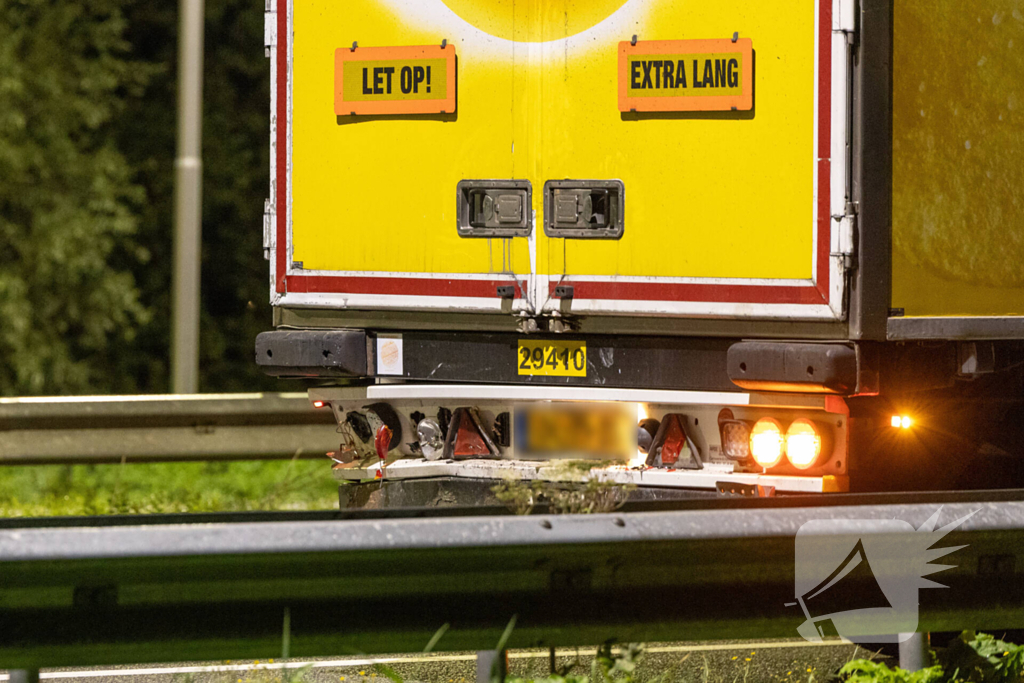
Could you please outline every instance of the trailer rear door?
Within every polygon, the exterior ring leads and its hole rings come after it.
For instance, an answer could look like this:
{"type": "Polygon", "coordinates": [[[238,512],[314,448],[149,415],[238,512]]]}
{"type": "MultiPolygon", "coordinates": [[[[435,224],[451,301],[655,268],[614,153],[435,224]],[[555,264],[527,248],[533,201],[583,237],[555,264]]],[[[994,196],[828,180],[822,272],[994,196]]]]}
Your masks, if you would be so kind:
{"type": "MultiPolygon", "coordinates": [[[[468,30],[447,24],[456,16],[441,2],[393,2],[378,0],[282,0],[278,4],[278,41],[275,54],[275,241],[273,295],[277,304],[324,307],[501,310],[501,305],[521,307],[531,267],[527,238],[462,238],[456,230],[456,187],[461,180],[523,177],[530,151],[524,134],[527,83],[515,62],[526,50],[514,43],[497,41],[483,50],[466,48],[462,35],[468,30]],[[499,287],[511,289],[511,296],[499,296],[499,287]]],[[[489,12],[496,21],[509,22],[526,13],[503,2],[489,12]]],[[[519,212],[532,219],[529,205],[519,212]]]]}
{"type": "Polygon", "coordinates": [[[853,28],[852,3],[829,0],[777,4],[739,0],[697,4],[668,0],[302,0],[277,0],[275,66],[275,193],[271,226],[273,298],[278,305],[344,307],[834,320],[844,318],[844,266],[853,239],[847,214],[848,34],[853,28]],[[416,61],[447,59],[444,97],[401,95],[414,82],[416,61]],[[459,199],[476,211],[476,226],[463,225],[459,199]]]}

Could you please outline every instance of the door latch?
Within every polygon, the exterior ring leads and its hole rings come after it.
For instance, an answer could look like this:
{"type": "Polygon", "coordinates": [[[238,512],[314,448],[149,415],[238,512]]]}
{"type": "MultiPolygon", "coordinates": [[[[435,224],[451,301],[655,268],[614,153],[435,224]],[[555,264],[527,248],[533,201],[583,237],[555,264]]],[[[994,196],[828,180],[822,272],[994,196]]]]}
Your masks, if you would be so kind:
{"type": "Polygon", "coordinates": [[[618,239],[622,236],[624,228],[624,184],[618,180],[554,180],[544,183],[544,228],[546,236],[553,237],[618,239]]]}
{"type": "Polygon", "coordinates": [[[465,237],[506,237],[529,236],[533,228],[532,186],[527,180],[462,180],[457,187],[457,227],[459,235],[465,237]]]}

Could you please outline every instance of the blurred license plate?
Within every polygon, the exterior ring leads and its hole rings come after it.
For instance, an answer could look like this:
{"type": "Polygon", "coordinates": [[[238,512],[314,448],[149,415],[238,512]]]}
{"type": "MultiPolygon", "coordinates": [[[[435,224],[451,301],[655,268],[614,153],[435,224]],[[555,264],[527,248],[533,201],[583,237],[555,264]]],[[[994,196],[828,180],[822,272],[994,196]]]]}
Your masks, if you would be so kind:
{"type": "Polygon", "coordinates": [[[586,377],[587,357],[586,341],[520,339],[518,345],[518,374],[532,376],[553,376],[586,377]]]}
{"type": "Polygon", "coordinates": [[[542,404],[538,406],[522,407],[516,410],[516,448],[518,456],[563,457],[627,460],[636,454],[636,438],[635,409],[631,412],[623,406],[606,404],[596,404],[584,406],[574,405],[542,404]]]}

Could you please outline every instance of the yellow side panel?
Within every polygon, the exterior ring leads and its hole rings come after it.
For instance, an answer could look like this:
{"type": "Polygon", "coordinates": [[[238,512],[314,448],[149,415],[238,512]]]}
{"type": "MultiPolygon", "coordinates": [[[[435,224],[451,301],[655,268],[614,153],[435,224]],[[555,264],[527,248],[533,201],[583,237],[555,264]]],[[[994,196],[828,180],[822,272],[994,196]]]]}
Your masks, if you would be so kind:
{"type": "Polygon", "coordinates": [[[473,273],[530,271],[528,239],[464,239],[455,232],[456,183],[463,179],[527,179],[533,184],[538,272],[551,274],[810,279],[814,217],[815,4],[813,0],[773,3],[756,0],[724,0],[706,3],[660,0],[294,0],[292,219],[293,258],[309,270],[473,273]],[[754,41],[754,111],[680,114],[620,114],[617,108],[617,43],[636,33],[643,40],[729,37],[736,31],[754,41]],[[335,117],[332,110],[333,50],[356,41],[365,46],[437,45],[444,37],[458,53],[458,114],[454,117],[335,117]],[[543,186],[546,179],[622,179],[626,195],[625,236],[615,241],[550,240],[543,235],[543,186]]]}
{"type": "Polygon", "coordinates": [[[904,308],[907,316],[1024,315],[1024,77],[1024,7],[988,0],[900,0],[894,4],[893,169],[893,307],[904,308]]]}

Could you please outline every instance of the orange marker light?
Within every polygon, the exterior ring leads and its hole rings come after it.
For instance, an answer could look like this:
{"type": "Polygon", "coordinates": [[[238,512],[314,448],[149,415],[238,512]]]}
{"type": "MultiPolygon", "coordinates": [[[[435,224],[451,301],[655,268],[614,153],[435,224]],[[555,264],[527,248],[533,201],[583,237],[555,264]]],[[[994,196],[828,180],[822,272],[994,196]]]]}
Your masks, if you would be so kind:
{"type": "Polygon", "coordinates": [[[754,425],[750,435],[750,448],[751,454],[758,465],[765,468],[772,467],[780,462],[784,454],[784,439],[781,424],[773,418],[762,418],[754,425]]]}
{"type": "Polygon", "coordinates": [[[787,430],[786,439],[786,454],[791,464],[798,469],[807,469],[815,465],[822,451],[822,438],[814,424],[809,420],[801,418],[794,421],[787,430]]]}
{"type": "Polygon", "coordinates": [[[313,402],[313,406],[318,409],[323,407],[325,406],[325,402],[317,400],[313,402]]]}
{"type": "Polygon", "coordinates": [[[891,426],[894,428],[898,428],[907,429],[911,427],[913,423],[912,419],[908,416],[893,415],[891,418],[891,426]]]}

